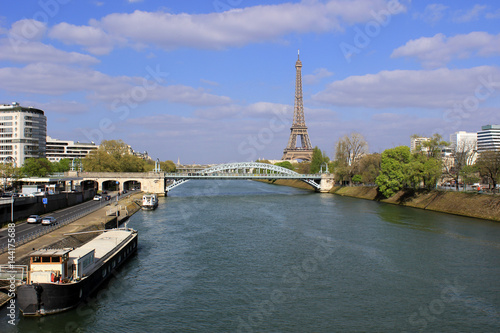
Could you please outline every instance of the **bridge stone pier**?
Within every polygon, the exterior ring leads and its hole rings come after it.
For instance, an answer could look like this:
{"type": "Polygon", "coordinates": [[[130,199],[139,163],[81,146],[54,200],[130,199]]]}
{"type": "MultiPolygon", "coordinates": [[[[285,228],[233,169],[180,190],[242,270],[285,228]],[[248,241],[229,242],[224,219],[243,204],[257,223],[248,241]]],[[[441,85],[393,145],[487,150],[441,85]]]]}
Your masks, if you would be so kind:
{"type": "Polygon", "coordinates": [[[322,193],[326,193],[330,191],[333,187],[335,184],[334,174],[322,174],[321,176],[320,187],[318,191],[322,193]]]}

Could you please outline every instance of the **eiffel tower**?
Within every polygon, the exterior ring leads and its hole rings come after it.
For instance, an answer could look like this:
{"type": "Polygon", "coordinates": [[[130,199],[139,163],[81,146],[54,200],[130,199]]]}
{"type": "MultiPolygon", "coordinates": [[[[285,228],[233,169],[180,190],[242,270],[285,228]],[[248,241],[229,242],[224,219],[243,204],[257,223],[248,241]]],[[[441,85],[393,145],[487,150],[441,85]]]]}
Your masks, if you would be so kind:
{"type": "Polygon", "coordinates": [[[313,149],[308,134],[304,116],[303,103],[302,84],[301,73],[302,63],[300,60],[300,56],[298,53],[298,59],[295,66],[296,68],[296,81],[295,92],[294,115],[290,136],[287,147],[284,150],[282,160],[295,160],[299,159],[307,161],[311,161],[313,153],[313,149]],[[300,135],[301,147],[297,147],[297,137],[300,135]]]}

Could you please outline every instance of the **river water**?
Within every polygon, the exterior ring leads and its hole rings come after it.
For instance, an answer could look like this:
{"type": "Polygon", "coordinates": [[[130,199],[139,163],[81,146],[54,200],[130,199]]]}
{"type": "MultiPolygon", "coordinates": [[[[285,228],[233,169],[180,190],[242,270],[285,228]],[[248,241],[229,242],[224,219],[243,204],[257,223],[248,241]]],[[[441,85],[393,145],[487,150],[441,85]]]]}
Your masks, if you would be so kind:
{"type": "Polygon", "coordinates": [[[87,303],[76,310],[42,318],[17,318],[15,326],[9,325],[6,308],[0,311],[0,332],[300,332],[500,332],[500,224],[483,220],[460,217],[368,201],[249,181],[199,181],[189,182],[173,190],[168,198],[161,198],[158,210],[137,212],[127,224],[139,231],[139,252],[87,303]]]}

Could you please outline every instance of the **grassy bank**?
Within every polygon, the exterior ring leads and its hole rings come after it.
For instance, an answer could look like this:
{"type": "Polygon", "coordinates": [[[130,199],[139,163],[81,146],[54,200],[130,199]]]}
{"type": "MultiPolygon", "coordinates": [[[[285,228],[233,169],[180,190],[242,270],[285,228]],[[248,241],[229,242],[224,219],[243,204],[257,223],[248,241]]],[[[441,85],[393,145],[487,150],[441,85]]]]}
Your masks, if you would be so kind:
{"type": "Polygon", "coordinates": [[[340,195],[379,201],[387,203],[401,205],[452,214],[478,218],[500,221],[500,196],[463,192],[441,191],[421,191],[417,192],[409,191],[401,191],[392,197],[386,199],[380,196],[375,187],[336,187],[329,192],[340,195]]]}
{"type": "MultiPolygon", "coordinates": [[[[345,196],[377,201],[440,212],[464,216],[491,220],[500,221],[500,196],[465,192],[439,191],[401,191],[392,197],[387,199],[381,196],[378,192],[376,187],[354,186],[356,187],[334,187],[329,193],[345,196]]],[[[312,190],[312,187],[300,181],[292,180],[274,180],[273,184],[302,188],[312,190]]]]}

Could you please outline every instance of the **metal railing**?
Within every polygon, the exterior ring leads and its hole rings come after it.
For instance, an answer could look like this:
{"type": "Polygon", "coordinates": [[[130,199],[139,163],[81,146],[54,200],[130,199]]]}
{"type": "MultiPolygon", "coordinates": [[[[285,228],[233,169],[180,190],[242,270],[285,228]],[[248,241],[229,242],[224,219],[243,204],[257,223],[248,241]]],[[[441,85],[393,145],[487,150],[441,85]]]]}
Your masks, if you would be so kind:
{"type": "MultiPolygon", "coordinates": [[[[103,207],[100,205],[95,206],[84,211],[78,213],[68,218],[58,220],[56,224],[50,225],[39,229],[33,232],[18,238],[16,236],[15,246],[16,248],[29,242],[39,237],[56,230],[96,211],[103,207]]],[[[8,244],[0,245],[0,255],[8,251],[8,244]]]]}

